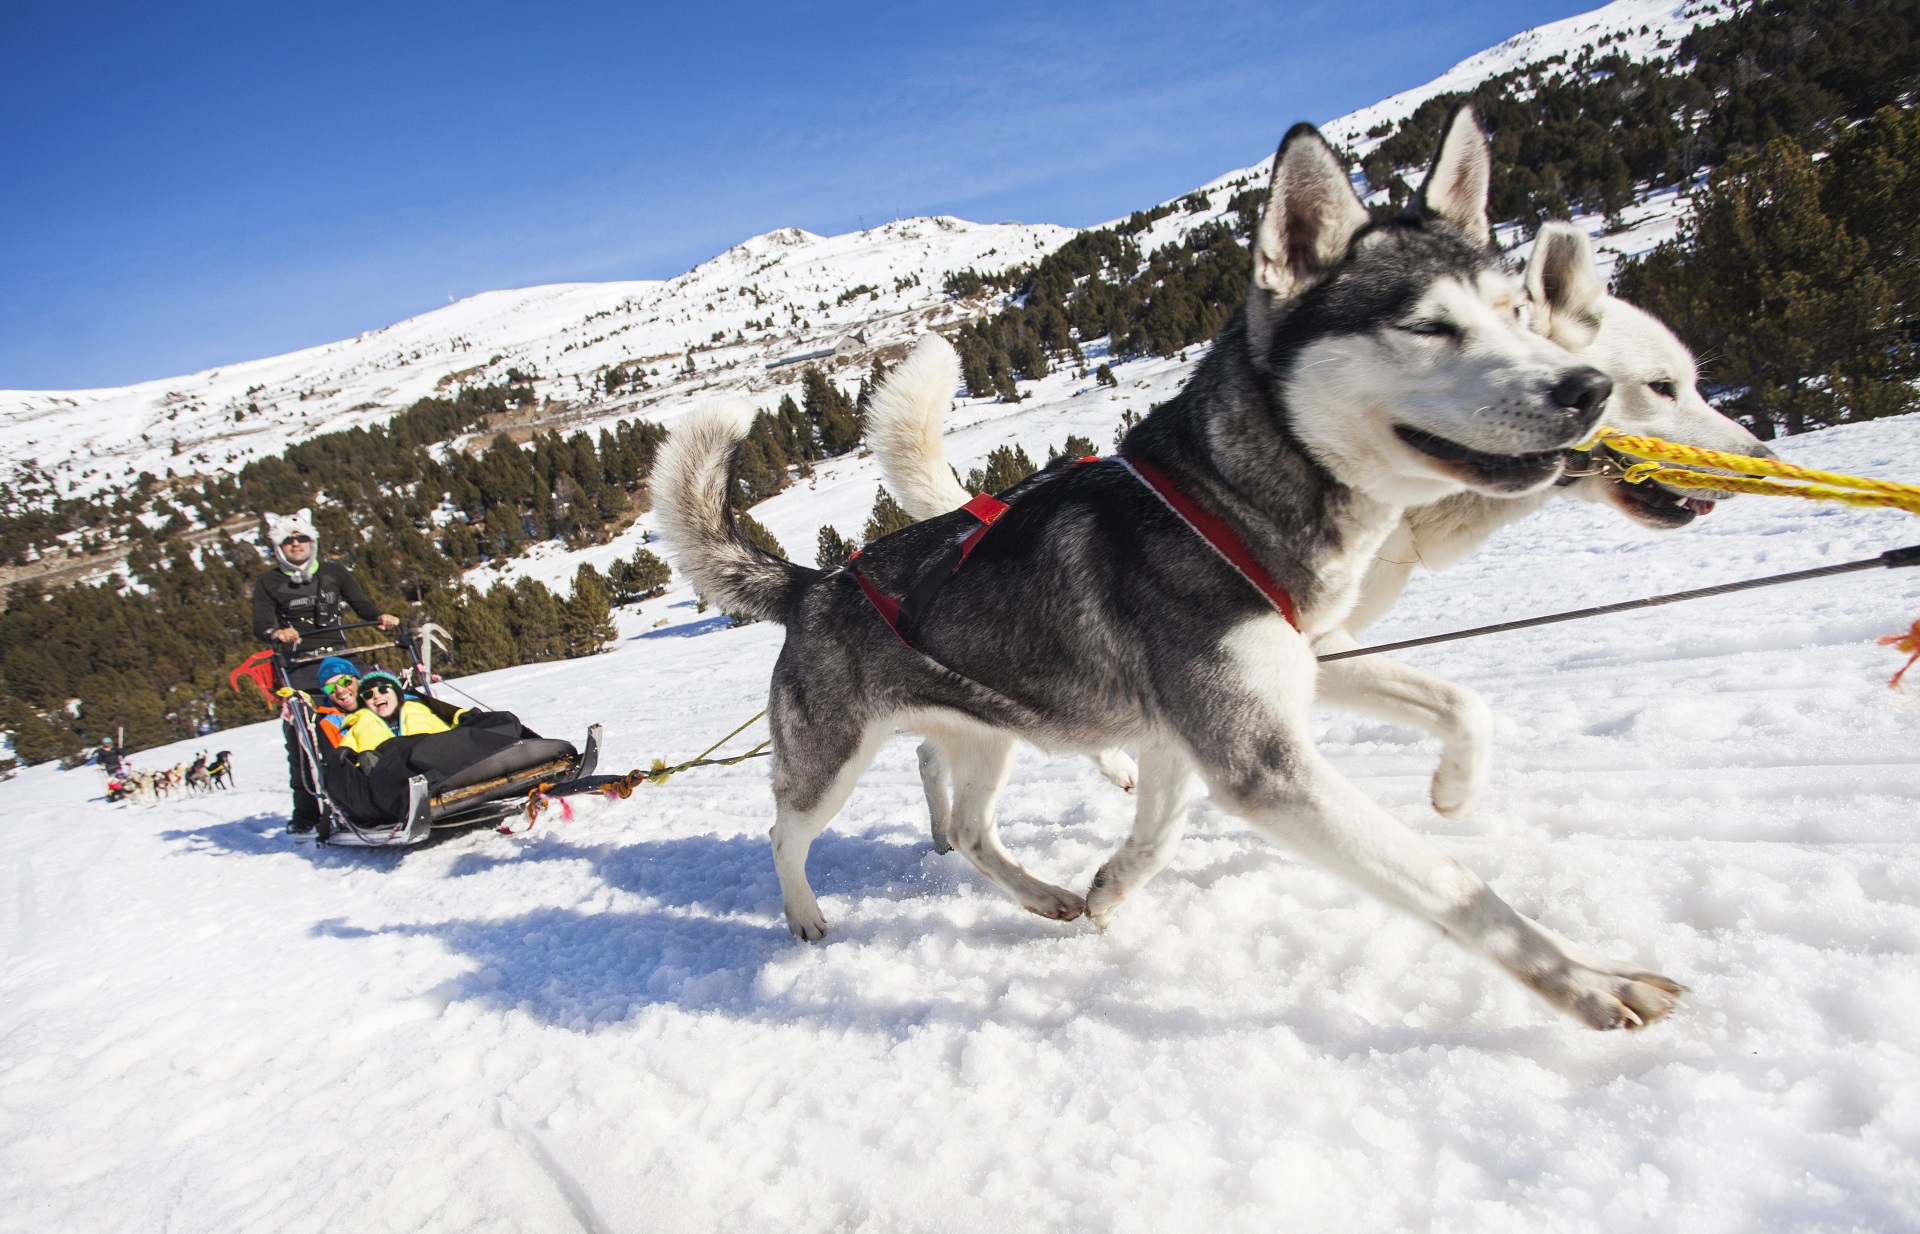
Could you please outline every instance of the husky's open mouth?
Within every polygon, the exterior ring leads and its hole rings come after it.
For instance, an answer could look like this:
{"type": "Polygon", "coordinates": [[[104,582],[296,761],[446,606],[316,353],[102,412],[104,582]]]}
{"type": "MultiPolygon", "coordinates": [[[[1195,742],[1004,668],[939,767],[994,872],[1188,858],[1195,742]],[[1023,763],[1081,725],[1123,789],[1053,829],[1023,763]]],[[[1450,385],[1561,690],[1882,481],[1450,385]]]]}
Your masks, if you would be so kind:
{"type": "Polygon", "coordinates": [[[1404,425],[1396,425],[1393,430],[1403,442],[1428,457],[1445,464],[1460,479],[1481,490],[1520,493],[1538,487],[1556,477],[1562,464],[1563,451],[1558,450],[1512,455],[1499,455],[1479,451],[1433,434],[1404,425]]]}
{"type": "MultiPolygon", "coordinates": [[[[1623,513],[1645,525],[1660,529],[1673,529],[1687,525],[1697,517],[1712,513],[1717,498],[1727,495],[1713,490],[1680,491],[1655,481],[1629,483],[1617,476],[1610,476],[1605,481],[1607,496],[1623,513]]],[[[1622,471],[1636,460],[1620,455],[1602,443],[1595,450],[1596,455],[1602,452],[1622,471]]]]}

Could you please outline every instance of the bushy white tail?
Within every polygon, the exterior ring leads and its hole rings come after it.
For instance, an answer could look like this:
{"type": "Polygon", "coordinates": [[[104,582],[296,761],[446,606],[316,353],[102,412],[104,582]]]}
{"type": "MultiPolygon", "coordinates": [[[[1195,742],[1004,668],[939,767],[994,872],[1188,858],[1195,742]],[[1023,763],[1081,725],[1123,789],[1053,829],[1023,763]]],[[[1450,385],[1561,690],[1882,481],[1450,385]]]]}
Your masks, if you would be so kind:
{"type": "Polygon", "coordinates": [[[886,485],[909,515],[919,521],[946,514],[965,504],[971,496],[958,481],[946,459],[942,444],[942,422],[962,378],[959,358],[952,346],[937,334],[929,334],[889,374],[874,394],[867,413],[865,436],[879,464],[886,485]]]}
{"type": "Polygon", "coordinates": [[[761,620],[783,621],[799,587],[819,573],[783,560],[744,540],[738,532],[729,503],[733,454],[753,423],[755,410],[742,400],[726,400],[697,409],[676,427],[661,448],[652,473],[656,507],[669,552],[703,599],[729,613],[761,620]]]}

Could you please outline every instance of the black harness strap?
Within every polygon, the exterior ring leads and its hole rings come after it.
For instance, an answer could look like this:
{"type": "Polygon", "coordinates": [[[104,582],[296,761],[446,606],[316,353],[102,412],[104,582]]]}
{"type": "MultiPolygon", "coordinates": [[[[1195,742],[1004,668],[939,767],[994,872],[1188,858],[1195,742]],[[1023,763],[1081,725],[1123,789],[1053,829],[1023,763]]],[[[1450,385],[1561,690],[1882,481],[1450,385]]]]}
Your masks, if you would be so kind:
{"type": "MultiPolygon", "coordinates": [[[[1012,506],[991,494],[978,494],[960,508],[980,522],[968,535],[950,546],[925,566],[902,596],[894,596],[882,590],[857,564],[858,549],[847,563],[863,592],[876,611],[902,642],[918,651],[912,635],[940,589],[960,568],[993,526],[1012,506]]],[[[1073,468],[1097,460],[1097,456],[1089,456],[1075,461],[1073,468]]]]}

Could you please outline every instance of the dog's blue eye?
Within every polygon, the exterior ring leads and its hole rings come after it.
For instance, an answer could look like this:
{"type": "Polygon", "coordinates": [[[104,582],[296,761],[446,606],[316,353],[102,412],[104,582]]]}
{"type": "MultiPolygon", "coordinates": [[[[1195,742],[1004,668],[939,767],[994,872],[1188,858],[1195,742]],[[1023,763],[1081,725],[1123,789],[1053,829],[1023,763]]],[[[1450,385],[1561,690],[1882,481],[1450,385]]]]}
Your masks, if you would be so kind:
{"type": "Polygon", "coordinates": [[[1458,338],[1460,334],[1458,328],[1451,324],[1443,321],[1425,320],[1410,323],[1402,328],[1410,333],[1430,337],[1458,338]]]}
{"type": "Polygon", "coordinates": [[[1676,399],[1676,384],[1670,380],[1660,380],[1648,383],[1648,388],[1657,395],[1663,398],[1671,400],[1676,399]]]}

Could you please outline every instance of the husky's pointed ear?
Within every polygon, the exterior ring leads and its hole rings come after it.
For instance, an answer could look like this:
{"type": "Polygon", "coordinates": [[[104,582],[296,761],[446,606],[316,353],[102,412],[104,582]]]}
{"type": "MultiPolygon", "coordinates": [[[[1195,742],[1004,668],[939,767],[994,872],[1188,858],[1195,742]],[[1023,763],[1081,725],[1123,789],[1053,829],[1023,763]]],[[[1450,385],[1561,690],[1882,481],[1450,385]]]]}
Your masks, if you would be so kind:
{"type": "Polygon", "coordinates": [[[1281,300],[1292,297],[1344,256],[1354,235],[1368,222],[1369,214],[1352,187],[1350,176],[1338,155],[1314,127],[1303,122],[1290,129],[1276,155],[1269,191],[1253,250],[1253,285],[1281,300]]]}
{"type": "Polygon", "coordinates": [[[1443,138],[1417,199],[1425,212],[1461,227],[1477,244],[1492,245],[1492,233],[1487,214],[1491,159],[1488,141],[1470,104],[1461,104],[1449,118],[1443,138]]]}
{"type": "Polygon", "coordinates": [[[1551,221],[1541,226],[1526,267],[1525,284],[1533,315],[1533,330],[1572,351],[1589,347],[1597,334],[1604,309],[1606,291],[1598,273],[1588,235],[1567,222],[1551,221]]]}

